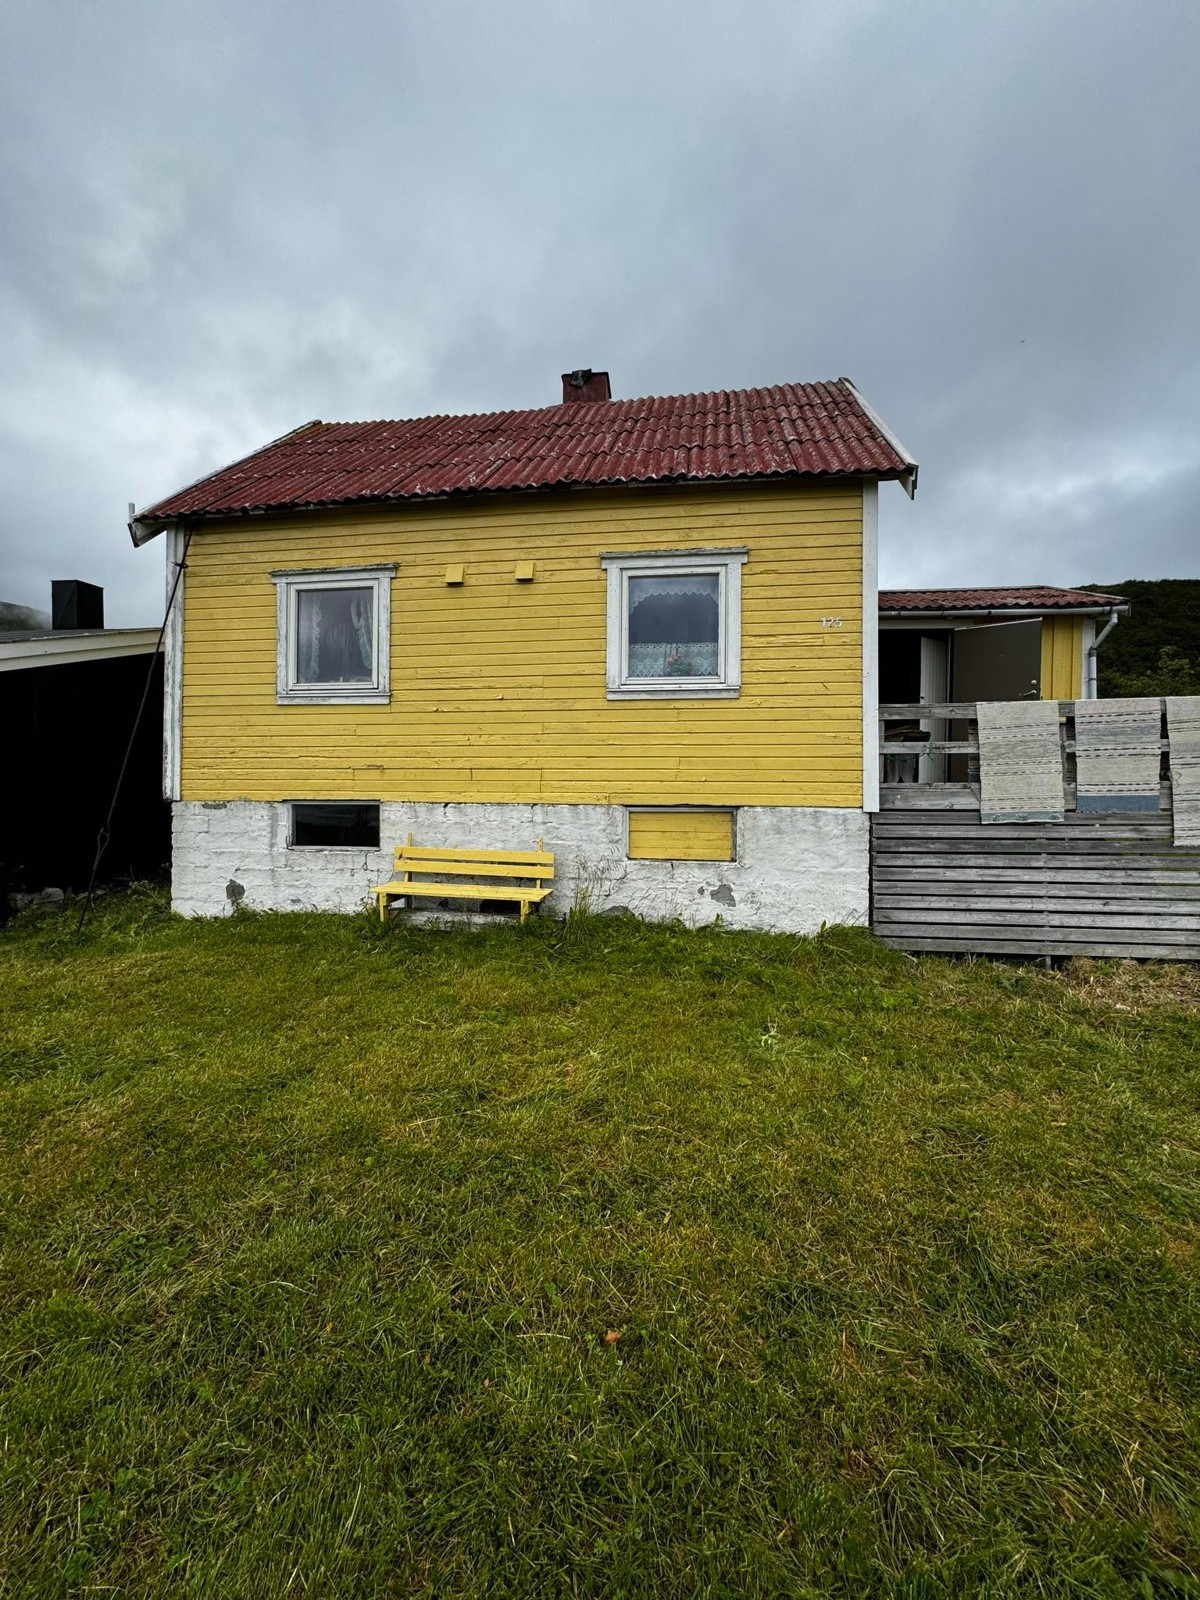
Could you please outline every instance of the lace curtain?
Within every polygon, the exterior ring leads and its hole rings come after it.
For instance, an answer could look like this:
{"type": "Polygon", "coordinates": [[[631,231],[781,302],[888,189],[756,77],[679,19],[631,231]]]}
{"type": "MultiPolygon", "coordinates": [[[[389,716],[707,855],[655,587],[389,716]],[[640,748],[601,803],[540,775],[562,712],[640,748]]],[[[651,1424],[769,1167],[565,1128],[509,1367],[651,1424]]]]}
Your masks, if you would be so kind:
{"type": "Polygon", "coordinates": [[[362,589],[301,590],[297,597],[297,677],[301,683],[370,683],[373,678],[373,590],[362,589]]]}
{"type": "Polygon", "coordinates": [[[629,578],[628,669],[630,677],[714,677],[719,675],[719,577],[715,574],[654,578],[634,576],[629,578]]]}

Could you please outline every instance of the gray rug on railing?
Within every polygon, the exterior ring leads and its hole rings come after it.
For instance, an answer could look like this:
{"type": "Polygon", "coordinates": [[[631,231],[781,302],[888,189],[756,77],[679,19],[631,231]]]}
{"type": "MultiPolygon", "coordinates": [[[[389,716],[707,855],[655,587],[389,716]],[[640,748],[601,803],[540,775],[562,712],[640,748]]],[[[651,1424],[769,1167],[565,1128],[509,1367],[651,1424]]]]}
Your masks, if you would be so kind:
{"type": "Polygon", "coordinates": [[[1161,701],[1156,697],[1078,701],[1075,705],[1077,788],[1077,810],[1082,811],[1157,811],[1159,807],[1161,719],[1161,701]]]}
{"type": "Polygon", "coordinates": [[[1170,745],[1174,843],[1178,845],[1200,845],[1200,696],[1167,696],[1166,702],[1168,738],[1170,745]]]}
{"type": "Polygon", "coordinates": [[[981,803],[981,820],[983,824],[1014,822],[1062,822],[1064,818],[1063,774],[1057,701],[980,702],[977,706],[981,803]]]}

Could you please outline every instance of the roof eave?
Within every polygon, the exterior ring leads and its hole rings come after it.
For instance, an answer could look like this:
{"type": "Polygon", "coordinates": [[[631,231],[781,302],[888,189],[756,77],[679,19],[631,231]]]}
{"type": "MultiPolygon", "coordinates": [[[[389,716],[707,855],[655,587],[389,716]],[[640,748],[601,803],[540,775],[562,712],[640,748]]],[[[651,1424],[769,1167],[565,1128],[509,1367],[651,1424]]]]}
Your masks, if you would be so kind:
{"type": "Polygon", "coordinates": [[[132,501],[129,506],[129,520],[127,525],[135,548],[146,544],[166,529],[181,520],[175,515],[159,516],[154,515],[157,506],[164,504],[220,476],[231,469],[321,424],[319,419],[314,419],[290,430],[252,453],[189,482],[153,504],[138,517],[132,501]]]}
{"type": "Polygon", "coordinates": [[[134,547],[139,548],[150,542],[172,524],[175,519],[159,519],[144,517],[134,517],[127,525],[134,547]]]}
{"type": "Polygon", "coordinates": [[[911,500],[915,498],[920,464],[875,410],[866,400],[852,380],[844,376],[838,381],[850,391],[857,404],[894,451],[905,462],[905,467],[893,474],[879,474],[880,477],[896,477],[911,500]]]}
{"type": "Polygon", "coordinates": [[[879,609],[879,619],[888,620],[910,619],[921,620],[948,620],[958,618],[1034,619],[1049,616],[1108,616],[1115,611],[1121,615],[1127,615],[1131,609],[1128,601],[1117,604],[1108,603],[1094,606],[1052,605],[1032,605],[1021,607],[951,607],[929,608],[916,607],[879,609]]]}
{"type": "Polygon", "coordinates": [[[147,543],[168,527],[227,519],[299,512],[315,512],[360,506],[414,503],[428,504],[471,496],[544,495],[555,493],[581,493],[610,489],[656,489],[703,488],[719,485],[773,484],[831,479],[858,480],[867,479],[899,481],[911,497],[915,490],[917,468],[915,463],[909,468],[858,467],[820,472],[771,472],[755,475],[739,474],[637,479],[619,478],[582,483],[575,481],[536,485],[474,486],[428,493],[371,494],[317,501],[282,501],[274,504],[198,509],[161,517],[146,514],[132,519],[128,525],[135,548],[147,543]]]}

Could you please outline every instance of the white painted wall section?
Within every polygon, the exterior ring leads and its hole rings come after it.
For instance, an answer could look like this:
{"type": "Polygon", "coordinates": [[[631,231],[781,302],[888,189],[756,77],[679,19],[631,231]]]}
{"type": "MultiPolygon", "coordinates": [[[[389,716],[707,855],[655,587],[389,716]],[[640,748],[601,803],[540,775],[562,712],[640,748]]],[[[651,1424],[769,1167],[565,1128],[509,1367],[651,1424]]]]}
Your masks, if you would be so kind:
{"type": "Polygon", "coordinates": [[[869,818],[858,808],[742,807],[737,812],[737,861],[725,862],[627,860],[624,806],[382,803],[380,850],[289,848],[290,813],[287,803],[236,801],[176,803],[173,808],[173,907],[187,916],[227,916],[239,905],[254,909],[358,911],[365,905],[371,887],[391,877],[391,849],[411,832],[417,844],[528,850],[541,838],[556,855],[556,884],[544,912],[559,917],[584,900],[596,912],[622,907],[647,920],[678,919],[695,926],[720,918],[727,927],[813,933],[824,924],[867,925],[869,906],[869,818]]]}

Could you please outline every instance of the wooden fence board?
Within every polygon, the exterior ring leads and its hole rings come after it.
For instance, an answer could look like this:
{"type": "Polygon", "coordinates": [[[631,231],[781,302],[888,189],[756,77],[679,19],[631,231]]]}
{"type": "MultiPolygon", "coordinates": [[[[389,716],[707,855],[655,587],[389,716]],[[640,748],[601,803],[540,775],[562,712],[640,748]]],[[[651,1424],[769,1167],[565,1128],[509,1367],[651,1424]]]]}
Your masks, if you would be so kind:
{"type": "MultiPolygon", "coordinates": [[[[914,877],[911,868],[880,867],[874,871],[874,880],[879,883],[918,882],[928,887],[935,887],[940,884],[949,889],[951,884],[962,884],[965,892],[976,892],[980,884],[994,884],[996,892],[1019,893],[1028,891],[1031,885],[1039,886],[1044,880],[1034,873],[1006,874],[997,870],[975,868],[961,869],[956,864],[952,879],[928,872],[914,877]]],[[[1077,890],[1086,895],[1092,885],[1101,893],[1107,884],[1134,886],[1147,885],[1176,887],[1181,879],[1171,874],[1123,874],[1118,876],[1099,871],[1092,874],[1077,872],[1060,882],[1068,883],[1073,893],[1077,890]]]]}
{"type": "Polygon", "coordinates": [[[1178,908],[1188,915],[1200,913],[1200,889],[1181,896],[1172,892],[1170,886],[1154,885],[1149,892],[1126,885],[1112,887],[1089,885],[1085,892],[1069,892],[1056,885],[1008,891],[985,884],[973,885],[970,893],[953,892],[942,894],[923,893],[903,883],[888,883],[877,888],[875,898],[876,910],[944,908],[967,914],[973,909],[1058,910],[1078,915],[1085,906],[1097,911],[1109,910],[1137,914],[1140,909],[1157,913],[1166,908],[1178,908]]]}
{"type": "MultiPolygon", "coordinates": [[[[957,926],[969,919],[973,927],[1016,927],[1027,931],[1034,928],[1043,933],[1058,929],[1069,935],[1080,927],[1080,911],[1078,907],[1064,912],[1039,908],[1034,915],[1028,910],[994,910],[974,906],[969,909],[932,908],[916,913],[908,909],[877,908],[875,914],[876,925],[881,928],[890,925],[908,925],[918,921],[925,926],[948,923],[957,926]]],[[[1101,912],[1090,906],[1087,911],[1087,927],[1094,932],[1132,933],[1148,927],[1187,934],[1200,933],[1200,915],[1188,915],[1170,909],[1157,912],[1130,912],[1127,908],[1116,912],[1101,912]]]]}
{"type": "Polygon", "coordinates": [[[932,938],[915,929],[906,931],[891,930],[886,941],[912,953],[970,954],[992,956],[1043,957],[1065,957],[1082,956],[1115,959],[1197,960],[1195,945],[1183,946],[1153,943],[1140,939],[1125,945],[1108,940],[1082,941],[1071,944],[1055,939],[1045,941],[1009,939],[993,940],[973,937],[968,943],[959,937],[944,939],[932,938]]]}
{"type": "Polygon", "coordinates": [[[1067,814],[1062,823],[981,825],[977,798],[966,808],[957,794],[952,806],[904,801],[872,818],[872,923],[880,937],[910,951],[1028,956],[1081,955],[1200,960],[1200,849],[1174,847],[1171,814],[1067,814]]]}

